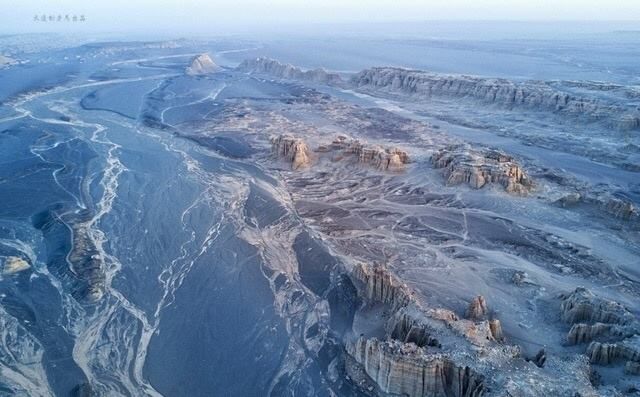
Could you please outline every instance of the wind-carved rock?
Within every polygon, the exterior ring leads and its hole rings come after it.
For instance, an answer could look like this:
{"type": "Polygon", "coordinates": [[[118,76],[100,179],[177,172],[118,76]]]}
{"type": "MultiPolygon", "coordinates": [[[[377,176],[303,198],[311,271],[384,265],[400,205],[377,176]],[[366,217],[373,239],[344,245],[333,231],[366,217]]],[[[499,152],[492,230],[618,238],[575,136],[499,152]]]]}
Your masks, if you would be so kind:
{"type": "Polygon", "coordinates": [[[620,360],[624,360],[634,362],[640,362],[640,335],[635,335],[634,337],[628,338],[621,342],[609,343],[591,342],[587,349],[587,355],[592,363],[605,365],[613,363],[620,360]]]}
{"type": "Polygon", "coordinates": [[[484,395],[485,389],[482,376],[477,374],[469,366],[459,366],[447,357],[440,354],[429,354],[423,349],[412,343],[407,344],[396,341],[380,341],[376,338],[368,339],[362,337],[355,341],[347,344],[347,351],[364,369],[366,373],[378,386],[381,391],[393,395],[400,395],[414,397],[441,396],[464,397],[479,397],[484,395]]]}
{"type": "Polygon", "coordinates": [[[480,295],[474,298],[469,305],[466,314],[467,318],[479,321],[483,320],[487,317],[489,312],[487,304],[485,298],[480,295]]]}
{"type": "Polygon", "coordinates": [[[410,292],[406,285],[402,283],[394,276],[381,266],[369,266],[362,264],[358,264],[354,269],[352,274],[356,281],[362,285],[363,297],[373,302],[378,302],[390,305],[392,308],[397,309],[407,305],[410,301],[410,292]]]}
{"type": "Polygon", "coordinates": [[[290,135],[285,134],[271,139],[272,153],[290,163],[292,170],[298,170],[298,169],[310,166],[311,162],[311,152],[305,142],[301,139],[296,138],[290,135]]]}
{"type": "Polygon", "coordinates": [[[573,325],[567,335],[567,340],[568,344],[572,345],[590,342],[599,337],[615,337],[620,339],[631,336],[635,333],[632,327],[622,326],[615,324],[596,323],[592,324],[578,323],[573,325]]]}
{"type": "Polygon", "coordinates": [[[614,197],[608,197],[606,198],[600,198],[600,207],[609,213],[620,219],[628,220],[640,218],[640,213],[638,209],[632,202],[614,197]]]}
{"type": "Polygon", "coordinates": [[[377,145],[369,145],[357,139],[350,139],[343,135],[340,135],[329,145],[320,146],[316,151],[325,153],[330,152],[338,152],[334,159],[340,159],[344,156],[353,155],[359,163],[367,165],[382,171],[399,172],[405,170],[405,165],[411,161],[406,151],[396,148],[387,148],[377,145]]]}
{"type": "Polygon", "coordinates": [[[603,323],[623,325],[628,325],[636,322],[635,316],[623,306],[617,302],[597,297],[587,289],[580,287],[575,289],[572,293],[564,297],[561,307],[561,312],[562,320],[570,324],[574,324],[584,322],[592,323],[596,322],[603,323]]]}
{"type": "Polygon", "coordinates": [[[185,73],[192,76],[199,75],[204,75],[214,73],[222,70],[219,66],[215,64],[208,54],[202,54],[193,58],[189,66],[186,68],[185,73]]]}
{"type": "Polygon", "coordinates": [[[240,64],[237,69],[243,72],[262,74],[284,79],[309,81],[332,84],[339,84],[343,82],[338,73],[331,73],[321,68],[304,71],[300,68],[289,64],[283,64],[276,60],[264,57],[260,57],[252,59],[247,59],[240,64]]]}
{"type": "Polygon", "coordinates": [[[452,145],[438,151],[432,155],[431,161],[435,168],[444,169],[445,176],[448,184],[452,185],[464,183],[478,190],[488,184],[495,183],[501,185],[509,193],[523,195],[527,194],[533,187],[532,182],[512,157],[497,151],[483,151],[473,150],[467,145],[452,145]]]}
{"type": "MultiPolygon", "coordinates": [[[[640,113],[634,106],[624,102],[605,99],[600,95],[588,96],[580,96],[553,86],[554,82],[529,81],[521,82],[514,82],[506,79],[488,78],[460,75],[446,75],[406,69],[386,67],[379,67],[361,71],[352,78],[352,83],[358,88],[372,90],[381,90],[392,93],[414,95],[420,97],[446,97],[463,98],[491,103],[508,108],[524,108],[555,113],[564,116],[571,116],[582,121],[604,121],[607,125],[624,130],[640,129],[640,113]]],[[[617,86],[617,91],[623,91],[625,87],[617,86]]]]}
{"type": "Polygon", "coordinates": [[[574,292],[564,297],[561,306],[561,314],[563,321],[573,325],[567,336],[567,343],[574,344],[590,342],[585,353],[592,364],[606,365],[623,360],[627,361],[627,367],[635,368],[635,363],[640,361],[640,324],[635,316],[622,305],[617,302],[600,298],[584,288],[577,288],[574,292]],[[603,338],[606,342],[594,340],[603,338]]]}
{"type": "Polygon", "coordinates": [[[500,320],[496,319],[493,319],[489,321],[489,326],[493,339],[499,342],[503,341],[504,340],[504,336],[501,325],[500,320]]]}
{"type": "Polygon", "coordinates": [[[406,343],[413,343],[419,347],[424,347],[428,346],[435,347],[441,347],[440,343],[434,336],[436,331],[431,329],[429,325],[414,316],[410,315],[406,310],[402,309],[397,312],[389,322],[389,334],[390,338],[406,343]]]}

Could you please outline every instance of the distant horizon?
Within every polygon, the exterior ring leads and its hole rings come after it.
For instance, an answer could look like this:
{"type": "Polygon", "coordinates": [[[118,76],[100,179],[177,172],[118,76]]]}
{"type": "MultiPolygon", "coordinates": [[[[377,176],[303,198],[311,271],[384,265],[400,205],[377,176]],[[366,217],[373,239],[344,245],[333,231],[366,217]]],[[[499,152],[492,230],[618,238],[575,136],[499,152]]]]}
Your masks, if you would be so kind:
{"type": "Polygon", "coordinates": [[[386,24],[433,22],[446,22],[531,23],[536,24],[559,23],[614,24],[640,24],[640,2],[629,0],[619,0],[603,7],[600,1],[592,0],[533,1],[529,0],[372,0],[368,1],[328,0],[321,2],[305,2],[293,0],[236,0],[232,3],[220,1],[190,0],[113,0],[109,2],[82,2],[78,0],[60,0],[54,4],[45,0],[27,0],[17,5],[5,0],[0,0],[0,34],[57,31],[101,33],[99,32],[183,32],[187,34],[232,34],[240,32],[280,29],[300,26],[305,27],[331,25],[386,24]],[[73,17],[84,20],[74,23],[73,17]],[[55,24],[54,30],[49,24],[55,24]]]}

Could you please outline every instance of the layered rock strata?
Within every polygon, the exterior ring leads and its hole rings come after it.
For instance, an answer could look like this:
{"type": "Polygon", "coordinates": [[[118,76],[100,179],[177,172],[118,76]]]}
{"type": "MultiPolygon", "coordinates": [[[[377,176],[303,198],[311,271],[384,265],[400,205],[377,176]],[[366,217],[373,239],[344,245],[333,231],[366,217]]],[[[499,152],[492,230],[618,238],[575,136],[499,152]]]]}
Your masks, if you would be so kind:
{"type": "Polygon", "coordinates": [[[398,309],[407,305],[410,301],[411,294],[406,285],[402,283],[390,273],[381,267],[376,267],[359,264],[354,269],[352,274],[355,279],[361,286],[362,293],[363,297],[371,301],[387,304],[393,308],[398,309]]]}
{"type": "Polygon", "coordinates": [[[301,139],[296,138],[290,135],[281,135],[271,139],[272,153],[289,163],[293,171],[301,168],[308,167],[311,163],[311,152],[306,143],[301,139]]]}
{"type": "MultiPolygon", "coordinates": [[[[353,158],[359,164],[366,165],[381,171],[396,172],[403,171],[410,161],[408,153],[398,148],[387,148],[377,145],[369,145],[358,140],[351,140],[343,136],[339,136],[329,145],[320,145],[313,151],[319,156],[330,153],[332,162],[337,162],[344,159],[353,158]]],[[[288,134],[283,134],[271,139],[272,151],[275,155],[288,161],[294,170],[311,165],[311,151],[305,141],[288,134]]]]}
{"type": "Polygon", "coordinates": [[[584,288],[578,288],[570,294],[564,297],[561,306],[561,320],[573,325],[567,335],[567,341],[570,345],[590,342],[586,350],[586,354],[591,363],[602,365],[612,364],[618,361],[626,361],[626,368],[635,368],[635,363],[640,361],[640,323],[635,316],[622,305],[617,302],[600,298],[584,288]]]}
{"type": "Polygon", "coordinates": [[[620,129],[631,130],[640,129],[640,111],[623,103],[609,103],[602,100],[576,95],[566,91],[562,91],[545,82],[536,81],[516,82],[504,79],[475,77],[462,75],[446,75],[406,69],[386,67],[379,67],[361,71],[352,78],[352,84],[359,88],[382,90],[389,92],[431,97],[436,96],[464,98],[486,102],[510,108],[518,107],[578,117],[587,121],[598,121],[603,120],[609,125],[620,129]]]}
{"type": "Polygon", "coordinates": [[[470,303],[466,314],[468,319],[477,320],[482,320],[487,317],[489,312],[487,304],[485,298],[482,296],[477,296],[470,303]]]}
{"type": "Polygon", "coordinates": [[[367,339],[360,337],[355,342],[347,344],[347,352],[359,363],[363,366],[366,373],[375,382],[382,392],[394,395],[399,395],[415,397],[426,396],[477,397],[484,395],[484,387],[483,378],[467,366],[459,366],[445,356],[438,354],[427,354],[425,350],[415,345],[392,341],[383,342],[376,339],[367,339]]]}
{"type": "Polygon", "coordinates": [[[301,68],[288,64],[283,64],[276,60],[264,57],[260,57],[252,59],[248,59],[242,62],[237,68],[239,71],[251,73],[263,74],[285,79],[310,81],[322,83],[337,84],[342,83],[342,80],[338,74],[328,72],[324,69],[320,68],[316,69],[303,71],[301,68]]]}
{"type": "Polygon", "coordinates": [[[605,365],[613,363],[619,360],[625,360],[629,362],[640,362],[640,335],[636,335],[620,342],[612,343],[602,343],[594,341],[590,343],[587,349],[587,355],[592,363],[605,365]]]}
{"type": "Polygon", "coordinates": [[[509,193],[523,195],[527,194],[533,187],[532,182],[520,166],[512,157],[497,151],[480,151],[471,149],[468,145],[452,145],[438,151],[432,155],[431,161],[435,168],[443,169],[447,184],[454,185],[464,183],[475,189],[480,189],[486,185],[494,183],[500,185],[509,193]]]}

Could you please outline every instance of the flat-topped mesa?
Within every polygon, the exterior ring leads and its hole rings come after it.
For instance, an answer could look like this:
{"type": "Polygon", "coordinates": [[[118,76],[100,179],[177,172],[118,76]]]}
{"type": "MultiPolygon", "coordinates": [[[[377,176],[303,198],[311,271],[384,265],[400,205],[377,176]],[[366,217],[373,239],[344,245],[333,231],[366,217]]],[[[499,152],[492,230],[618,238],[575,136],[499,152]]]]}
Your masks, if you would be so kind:
{"type": "Polygon", "coordinates": [[[479,189],[490,183],[495,183],[503,186],[506,192],[514,194],[525,195],[533,188],[532,182],[513,158],[501,152],[489,150],[485,151],[472,150],[466,145],[452,145],[438,151],[432,155],[431,161],[435,168],[444,169],[444,174],[448,184],[452,185],[464,183],[475,189],[479,189]]]}
{"type": "Polygon", "coordinates": [[[352,275],[356,282],[362,286],[361,291],[364,298],[371,302],[377,302],[387,304],[396,310],[408,304],[411,300],[411,294],[407,286],[399,281],[398,279],[382,266],[370,266],[362,264],[357,264],[353,270],[352,275]]]}
{"type": "Polygon", "coordinates": [[[464,397],[479,397],[485,394],[484,378],[467,366],[460,366],[445,356],[438,354],[429,354],[423,349],[412,343],[408,344],[396,341],[381,341],[375,338],[367,339],[362,337],[353,342],[347,343],[346,349],[349,355],[364,368],[365,373],[374,381],[381,392],[391,395],[399,395],[413,397],[441,396],[464,397]]]}
{"type": "Polygon", "coordinates": [[[214,73],[222,70],[219,66],[215,64],[208,54],[202,54],[197,56],[192,59],[190,65],[186,68],[185,73],[188,75],[196,76],[197,75],[204,75],[214,73]]]}
{"type": "Polygon", "coordinates": [[[356,139],[350,139],[343,135],[340,135],[329,145],[320,146],[316,151],[321,152],[329,152],[336,151],[340,152],[340,156],[345,155],[353,155],[359,163],[367,165],[382,171],[398,172],[403,171],[410,160],[408,153],[398,148],[387,148],[377,145],[371,145],[356,139]]]}
{"type": "Polygon", "coordinates": [[[276,60],[264,57],[244,60],[236,69],[243,72],[269,75],[277,78],[293,80],[300,80],[331,84],[337,84],[342,82],[341,78],[338,74],[329,72],[324,69],[320,68],[304,71],[300,68],[289,64],[284,64],[276,60]]]}
{"type": "Polygon", "coordinates": [[[466,98],[495,104],[509,108],[525,108],[572,116],[588,121],[604,120],[607,125],[621,129],[640,129],[640,111],[625,102],[625,87],[617,86],[616,90],[621,92],[620,101],[605,100],[598,96],[588,97],[560,90],[555,82],[532,81],[516,82],[505,79],[431,73],[422,71],[388,67],[365,69],[352,77],[351,82],[358,88],[381,90],[393,93],[398,93],[429,97],[437,96],[444,97],[466,98]]]}
{"type": "Polygon", "coordinates": [[[298,170],[298,169],[310,166],[311,162],[311,152],[306,143],[302,139],[296,138],[291,135],[284,134],[271,138],[272,153],[288,162],[291,166],[291,170],[298,170]]]}

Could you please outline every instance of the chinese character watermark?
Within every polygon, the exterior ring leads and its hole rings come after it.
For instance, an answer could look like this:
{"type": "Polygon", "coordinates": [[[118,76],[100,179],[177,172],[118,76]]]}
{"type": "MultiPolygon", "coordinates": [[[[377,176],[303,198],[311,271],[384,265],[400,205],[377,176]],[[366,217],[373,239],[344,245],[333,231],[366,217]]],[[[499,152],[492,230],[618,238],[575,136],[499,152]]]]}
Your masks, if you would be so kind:
{"type": "Polygon", "coordinates": [[[36,14],[33,18],[33,22],[85,22],[86,18],[84,14],[79,15],[73,14],[36,14]]]}

